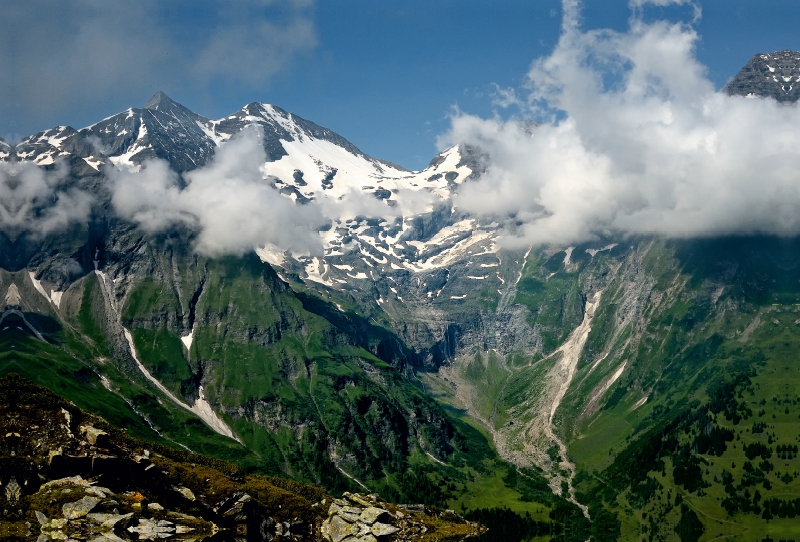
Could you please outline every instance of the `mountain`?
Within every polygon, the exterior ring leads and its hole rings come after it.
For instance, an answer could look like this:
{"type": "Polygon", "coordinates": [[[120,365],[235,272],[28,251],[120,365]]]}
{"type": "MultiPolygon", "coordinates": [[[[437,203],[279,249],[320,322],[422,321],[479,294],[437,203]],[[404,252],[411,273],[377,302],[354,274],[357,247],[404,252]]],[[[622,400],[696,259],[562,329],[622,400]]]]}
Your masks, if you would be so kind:
{"type": "MultiPolygon", "coordinates": [[[[516,468],[499,457],[485,433],[426,394],[414,377],[415,364],[433,363],[447,355],[445,347],[432,356],[403,342],[368,291],[350,287],[340,278],[341,290],[330,289],[333,273],[363,286],[370,259],[355,251],[351,270],[336,248],[354,236],[364,245],[398,241],[402,230],[411,247],[391,261],[441,271],[429,263],[451,247],[460,255],[471,233],[458,230],[457,238],[429,242],[442,225],[461,219],[447,209],[447,195],[472,175],[482,157],[472,149],[453,148],[436,158],[425,172],[411,172],[368,156],[334,133],[267,104],[251,104],[220,121],[208,121],[158,94],[144,108],[128,110],[82,130],[62,126],[27,138],[9,150],[7,175],[15,187],[23,185],[27,164],[37,165],[65,195],[77,190],[92,196],[88,220],[47,234],[7,226],[0,237],[0,290],[4,307],[0,332],[0,373],[15,372],[50,388],[88,410],[140,437],[234,461],[242,468],[316,484],[332,492],[375,490],[392,501],[443,505],[462,495],[477,499],[484,485],[501,487],[512,504],[536,501],[535,521],[557,531],[582,516],[578,507],[549,492],[545,479],[535,471],[516,479],[516,468]],[[398,198],[423,193],[432,210],[400,227],[370,218],[356,217],[326,231],[325,253],[339,265],[331,274],[312,270],[312,259],[264,247],[244,257],[204,257],[194,253],[191,227],[154,234],[117,217],[111,202],[113,188],[105,173],[115,167],[136,171],[152,159],[165,160],[180,176],[211,160],[219,145],[253,123],[261,127],[266,157],[266,180],[292,200],[362,198],[391,210],[398,198]],[[412,249],[427,244],[439,252],[420,256],[412,249]],[[274,267],[264,261],[281,256],[287,267],[274,267]]],[[[41,200],[31,219],[48,214],[50,201],[41,200]]]]}
{"type": "MultiPolygon", "coordinates": [[[[21,373],[138,436],[228,459],[245,468],[317,484],[332,492],[374,490],[389,500],[445,505],[509,524],[529,513],[533,522],[561,528],[557,540],[709,539],[723,536],[760,541],[766,524],[774,536],[791,532],[800,486],[796,474],[797,405],[795,363],[800,288],[798,239],[752,237],[682,240],[654,237],[610,237],[574,246],[539,246],[517,251],[502,248],[494,221],[462,212],[452,198],[464,183],[479,182],[492,159],[480,149],[461,145],[446,149],[416,173],[366,155],[339,135],[269,104],[252,103],[224,119],[206,120],[158,93],[141,109],[131,109],[82,130],[59,126],[8,147],[7,163],[32,163],[60,178],[63,187],[92,194],[91,214],[85,223],[44,235],[25,232],[0,235],[0,295],[5,301],[0,334],[0,371],[21,373]],[[245,256],[210,257],[194,252],[192,224],[154,232],[117,216],[107,175],[112,167],[137,172],[152,159],[165,160],[176,174],[178,191],[217,156],[222,146],[253,124],[259,128],[266,161],[259,165],[263,180],[295,205],[338,209],[317,233],[322,249],[314,255],[275,245],[260,246],[245,256]]],[[[726,88],[727,93],[793,101],[793,87],[763,78],[765,71],[789,77],[793,52],[756,56],[726,88]]]]}
{"type": "Polygon", "coordinates": [[[4,539],[34,540],[39,539],[151,540],[155,539],[194,540],[209,538],[231,540],[271,540],[283,538],[300,541],[325,541],[327,533],[365,532],[367,539],[415,536],[421,540],[462,539],[465,534],[479,534],[481,529],[452,512],[421,507],[400,507],[378,500],[376,496],[346,493],[343,499],[335,499],[318,488],[286,480],[253,475],[218,460],[141,441],[79,409],[66,400],[13,374],[0,379],[0,407],[5,437],[0,465],[5,489],[5,511],[0,526],[4,539]]]}
{"type": "Polygon", "coordinates": [[[788,50],[766,54],[756,54],[735,77],[728,83],[724,89],[729,95],[736,95],[748,97],[770,97],[779,102],[790,103],[796,102],[800,96],[800,53],[788,50]]]}

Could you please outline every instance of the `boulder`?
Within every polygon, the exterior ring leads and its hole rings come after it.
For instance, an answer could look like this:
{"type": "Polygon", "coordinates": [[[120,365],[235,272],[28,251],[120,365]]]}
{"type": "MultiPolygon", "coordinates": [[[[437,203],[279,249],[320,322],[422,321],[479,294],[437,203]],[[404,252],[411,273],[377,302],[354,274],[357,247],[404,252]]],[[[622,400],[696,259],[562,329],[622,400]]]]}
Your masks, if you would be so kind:
{"type": "Polygon", "coordinates": [[[67,519],[76,519],[87,515],[102,499],[96,497],[86,496],[76,502],[64,504],[62,507],[63,518],[67,519]]]}
{"type": "Polygon", "coordinates": [[[356,533],[360,530],[338,516],[334,516],[330,521],[322,522],[321,531],[324,537],[331,542],[341,542],[346,538],[356,533]]]}
{"type": "Polygon", "coordinates": [[[386,521],[389,517],[389,512],[384,509],[371,506],[363,510],[360,516],[360,521],[369,525],[371,525],[380,519],[386,521]]]}
{"type": "Polygon", "coordinates": [[[375,522],[372,526],[371,531],[376,537],[385,536],[392,534],[399,531],[400,529],[392,525],[387,524],[380,522],[375,522]]]}

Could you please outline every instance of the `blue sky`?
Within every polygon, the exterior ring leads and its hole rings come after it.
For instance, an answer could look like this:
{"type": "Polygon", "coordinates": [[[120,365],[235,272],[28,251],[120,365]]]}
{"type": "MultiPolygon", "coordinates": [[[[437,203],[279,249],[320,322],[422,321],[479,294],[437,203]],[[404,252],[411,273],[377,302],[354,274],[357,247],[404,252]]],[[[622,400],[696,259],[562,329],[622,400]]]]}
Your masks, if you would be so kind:
{"type": "MultiPolygon", "coordinates": [[[[483,116],[515,114],[492,105],[494,84],[504,88],[522,85],[531,62],[551,51],[559,36],[560,4],[552,0],[404,0],[398,3],[379,0],[221,0],[217,2],[178,0],[168,3],[145,0],[132,7],[98,0],[37,0],[12,7],[0,27],[0,69],[4,74],[0,88],[0,134],[11,140],[61,123],[81,127],[131,106],[140,106],[159,88],[190,108],[213,119],[231,113],[252,100],[272,103],[340,133],[367,153],[413,169],[424,167],[436,152],[436,137],[448,129],[451,108],[483,116]]],[[[708,77],[720,88],[756,53],[799,48],[800,1],[707,0],[699,2],[703,17],[693,25],[701,36],[696,56],[708,69],[708,77]]],[[[630,12],[627,1],[591,0],[584,3],[583,28],[626,29],[630,12]]],[[[690,6],[668,8],[648,7],[646,17],[691,21],[690,6]]]]}

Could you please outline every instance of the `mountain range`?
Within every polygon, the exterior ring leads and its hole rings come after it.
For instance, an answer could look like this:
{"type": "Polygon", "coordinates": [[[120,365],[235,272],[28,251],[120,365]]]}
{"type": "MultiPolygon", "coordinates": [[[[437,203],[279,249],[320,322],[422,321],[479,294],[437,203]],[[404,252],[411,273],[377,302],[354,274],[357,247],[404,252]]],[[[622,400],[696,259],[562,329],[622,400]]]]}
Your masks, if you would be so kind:
{"type": "MultiPolygon", "coordinates": [[[[722,536],[751,541],[791,533],[800,503],[797,456],[800,373],[794,363],[800,307],[800,240],[762,236],[675,240],[656,236],[611,236],[572,246],[503,247],[496,220],[463,212],[453,200],[463,183],[480,183],[493,158],[477,146],[457,145],[440,152],[423,171],[412,171],[366,155],[340,135],[270,104],[252,103],[225,118],[209,121],[158,92],[141,108],[132,108],[80,130],[61,125],[0,148],[4,188],[0,226],[0,374],[17,373],[56,392],[132,435],[234,462],[242,469],[318,485],[329,492],[374,491],[390,501],[442,506],[488,518],[531,518],[531,537],[548,524],[554,540],[708,540],[722,536]],[[190,206],[173,205],[207,180],[224,192],[255,155],[256,189],[274,199],[261,211],[289,234],[265,233],[264,242],[237,253],[210,250],[204,236],[221,234],[190,206]],[[132,191],[143,198],[157,177],[153,208],[120,206],[120,191],[144,178],[132,191]],[[251,138],[259,143],[246,154],[224,154],[251,138]]],[[[797,52],[756,55],[724,90],[730,94],[796,103],[797,52]]],[[[484,540],[513,540],[491,526],[484,540]]],[[[209,205],[203,213],[225,212],[209,205]]]]}

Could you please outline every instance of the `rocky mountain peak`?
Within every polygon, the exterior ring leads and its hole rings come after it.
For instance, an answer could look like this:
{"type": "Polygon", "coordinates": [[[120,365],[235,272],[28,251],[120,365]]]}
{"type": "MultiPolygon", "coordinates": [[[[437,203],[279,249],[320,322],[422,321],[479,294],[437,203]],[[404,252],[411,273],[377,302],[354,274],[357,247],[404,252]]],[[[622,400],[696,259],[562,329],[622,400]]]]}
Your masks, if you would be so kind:
{"type": "Polygon", "coordinates": [[[178,108],[184,110],[188,109],[173,100],[162,91],[159,90],[151,97],[143,107],[145,109],[156,111],[169,111],[178,108]]]}
{"type": "Polygon", "coordinates": [[[736,95],[748,97],[771,97],[780,102],[792,103],[800,100],[800,52],[786,50],[765,54],[756,54],[726,86],[723,90],[730,95],[736,95]]]}

